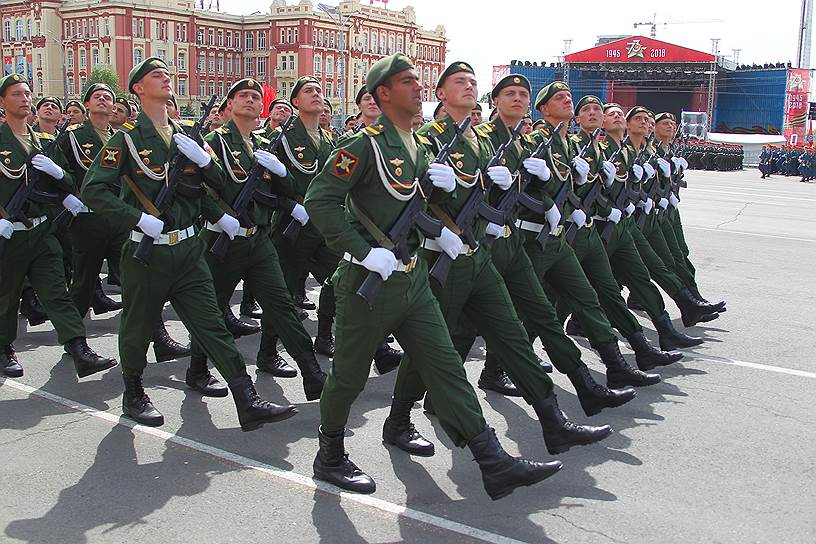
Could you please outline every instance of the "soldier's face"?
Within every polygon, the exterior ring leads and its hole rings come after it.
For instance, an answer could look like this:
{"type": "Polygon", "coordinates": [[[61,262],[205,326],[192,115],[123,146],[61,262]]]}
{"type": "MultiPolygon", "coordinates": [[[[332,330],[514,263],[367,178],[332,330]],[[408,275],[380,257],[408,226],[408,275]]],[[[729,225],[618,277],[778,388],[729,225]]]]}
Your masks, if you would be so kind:
{"type": "Polygon", "coordinates": [[[495,105],[500,114],[508,118],[515,119],[521,118],[528,110],[530,103],[530,93],[526,87],[516,86],[509,86],[502,89],[494,100],[495,105]]]}
{"type": "Polygon", "coordinates": [[[365,93],[362,97],[360,103],[360,110],[365,118],[374,119],[381,114],[380,108],[378,107],[370,93],[365,93]]]}
{"type": "Polygon", "coordinates": [[[415,130],[421,128],[424,123],[424,118],[423,120],[422,112],[420,111],[415,114],[412,120],[412,128],[415,130]]]}
{"type": "Polygon", "coordinates": [[[58,107],[54,103],[49,101],[42,104],[37,112],[38,118],[45,121],[53,123],[57,123],[61,117],[62,113],[58,107]]]}
{"type": "Polygon", "coordinates": [[[328,127],[330,122],[331,116],[331,110],[328,106],[324,106],[323,110],[320,116],[319,121],[321,127],[326,128],[328,127]]]}
{"type": "Polygon", "coordinates": [[[102,115],[110,115],[112,111],[114,97],[109,92],[102,90],[98,90],[93,93],[85,104],[89,113],[101,114],[102,115]]]}
{"type": "Polygon", "coordinates": [[[134,85],[134,89],[139,97],[140,95],[142,102],[146,99],[160,99],[164,101],[168,100],[172,94],[170,74],[166,69],[161,68],[157,68],[147,73],[139,82],[134,85]]]}
{"type": "Polygon", "coordinates": [[[603,128],[608,132],[622,132],[625,127],[625,119],[622,110],[618,108],[610,108],[604,114],[603,128]]]}
{"type": "Polygon", "coordinates": [[[556,119],[560,121],[569,121],[573,116],[574,104],[573,106],[572,96],[570,91],[563,90],[556,93],[544,104],[544,117],[556,119]]]}
{"type": "Polygon", "coordinates": [[[307,83],[301,88],[296,97],[292,100],[293,106],[303,113],[318,114],[322,113],[324,106],[324,98],[322,90],[319,84],[315,83],[307,83]]]}
{"type": "Polygon", "coordinates": [[[437,91],[437,97],[445,103],[448,108],[462,109],[466,108],[471,111],[477,102],[477,81],[474,75],[466,72],[460,72],[446,78],[442,86],[437,91]]]}
{"type": "Polygon", "coordinates": [[[627,128],[630,134],[638,136],[645,136],[648,131],[648,116],[644,111],[633,116],[627,123],[627,128]]]}
{"type": "Polygon", "coordinates": [[[30,115],[30,111],[32,99],[32,94],[27,83],[22,82],[9,86],[6,90],[4,95],[0,99],[0,107],[4,108],[7,116],[13,119],[25,119],[30,115]]]}
{"type": "Polygon", "coordinates": [[[284,123],[291,116],[292,112],[290,108],[286,104],[278,103],[273,107],[270,115],[274,121],[276,121],[279,125],[284,123]]]}
{"type": "Polygon", "coordinates": [[[258,91],[246,89],[236,92],[230,102],[230,106],[233,114],[235,117],[255,119],[259,116],[263,105],[262,95],[258,91]]]}
{"type": "Polygon", "coordinates": [[[422,88],[416,71],[412,68],[395,74],[389,78],[390,86],[384,85],[375,92],[380,92],[380,97],[383,104],[388,104],[398,110],[410,113],[412,116],[421,111],[422,103],[422,88]]]}
{"type": "Polygon", "coordinates": [[[602,107],[595,103],[590,103],[583,106],[576,117],[576,119],[581,128],[588,132],[591,132],[598,128],[602,127],[604,123],[604,119],[602,107]]]}
{"type": "Polygon", "coordinates": [[[672,138],[676,129],[674,122],[669,119],[665,119],[655,124],[654,132],[655,130],[655,136],[660,140],[666,140],[672,138]]]}
{"type": "Polygon", "coordinates": [[[84,123],[85,119],[85,113],[81,109],[76,106],[71,105],[67,110],[67,114],[73,124],[79,124],[84,123]]]}
{"type": "Polygon", "coordinates": [[[483,122],[481,110],[477,109],[473,109],[470,114],[471,122],[471,126],[477,126],[483,122]]]}
{"type": "Polygon", "coordinates": [[[120,125],[127,121],[128,115],[123,105],[117,103],[113,105],[112,110],[112,114],[111,123],[116,125],[120,125]]]}
{"type": "Polygon", "coordinates": [[[524,118],[524,124],[522,128],[522,134],[527,135],[531,133],[532,131],[532,127],[533,123],[531,118],[527,117],[528,118],[524,118]]]}

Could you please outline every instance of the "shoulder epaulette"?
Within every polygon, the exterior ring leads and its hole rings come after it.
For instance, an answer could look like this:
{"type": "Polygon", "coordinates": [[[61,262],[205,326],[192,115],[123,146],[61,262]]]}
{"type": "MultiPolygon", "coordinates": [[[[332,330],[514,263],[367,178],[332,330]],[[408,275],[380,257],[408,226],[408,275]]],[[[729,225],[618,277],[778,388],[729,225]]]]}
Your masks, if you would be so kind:
{"type": "Polygon", "coordinates": [[[259,128],[252,131],[252,134],[263,136],[265,135],[267,129],[265,128],[259,128]]]}
{"type": "Polygon", "coordinates": [[[440,134],[444,133],[446,123],[442,122],[437,122],[435,121],[431,123],[431,127],[435,130],[436,130],[438,134],[440,134]]]}
{"type": "Polygon", "coordinates": [[[52,140],[54,139],[54,136],[49,133],[43,132],[35,132],[35,134],[39,139],[52,140]]]}
{"type": "Polygon", "coordinates": [[[192,127],[195,123],[191,120],[180,120],[177,122],[183,126],[192,127]]]}
{"type": "Polygon", "coordinates": [[[609,147],[609,143],[605,141],[601,141],[600,140],[599,145],[602,149],[606,149],[609,147]]]}
{"type": "Polygon", "coordinates": [[[481,129],[482,131],[486,133],[490,133],[494,131],[495,130],[495,126],[492,121],[488,121],[479,125],[475,128],[481,129]]]}
{"type": "Polygon", "coordinates": [[[577,143],[581,143],[583,141],[582,137],[578,134],[573,134],[575,135],[570,136],[570,139],[575,142],[577,143]]]}
{"type": "Polygon", "coordinates": [[[383,125],[379,124],[381,125],[371,126],[366,126],[364,130],[370,134],[373,135],[378,135],[380,134],[383,127],[383,125]]]}
{"type": "Polygon", "coordinates": [[[320,130],[321,132],[329,141],[333,141],[334,139],[333,135],[331,132],[321,128],[320,130]]]}
{"type": "Polygon", "coordinates": [[[135,128],[136,125],[135,122],[128,121],[124,123],[123,122],[121,129],[129,131],[135,128]]]}
{"type": "Polygon", "coordinates": [[[429,139],[419,134],[417,134],[417,137],[420,143],[421,143],[424,145],[430,145],[431,143],[429,139]]]}
{"type": "Polygon", "coordinates": [[[474,132],[479,136],[487,138],[488,136],[487,132],[483,130],[482,126],[478,126],[474,128],[474,132]]]}
{"type": "Polygon", "coordinates": [[[524,138],[526,142],[530,143],[534,143],[533,139],[530,134],[526,134],[522,136],[524,138]]]}
{"type": "Polygon", "coordinates": [[[542,134],[542,135],[546,137],[550,136],[550,130],[545,127],[542,127],[538,129],[542,134]]]}
{"type": "Polygon", "coordinates": [[[82,126],[82,124],[77,124],[68,125],[67,130],[72,131],[76,130],[82,126]]]}
{"type": "Polygon", "coordinates": [[[229,134],[230,132],[229,128],[225,125],[221,125],[223,126],[217,128],[214,132],[216,132],[220,134],[229,134]]]}

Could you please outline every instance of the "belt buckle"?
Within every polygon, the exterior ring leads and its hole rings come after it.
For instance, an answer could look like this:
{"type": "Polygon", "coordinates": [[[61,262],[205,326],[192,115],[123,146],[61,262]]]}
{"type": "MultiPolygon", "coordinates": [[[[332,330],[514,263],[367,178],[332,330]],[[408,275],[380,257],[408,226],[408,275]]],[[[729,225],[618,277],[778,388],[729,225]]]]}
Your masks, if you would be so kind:
{"type": "Polygon", "coordinates": [[[255,226],[251,226],[246,229],[246,237],[248,238],[254,235],[256,227],[255,226]]]}
{"type": "Polygon", "coordinates": [[[554,234],[553,235],[553,236],[558,237],[562,234],[564,230],[564,227],[561,223],[556,229],[554,234]]]}
{"type": "Polygon", "coordinates": [[[504,227],[503,238],[508,238],[511,236],[512,230],[509,225],[505,224],[504,227]]]}
{"type": "Polygon", "coordinates": [[[592,226],[593,224],[593,220],[590,216],[588,219],[588,220],[584,226],[586,228],[588,228],[592,226]]]}
{"type": "Polygon", "coordinates": [[[466,256],[471,256],[475,253],[475,249],[468,245],[467,248],[466,256]]]}
{"type": "Polygon", "coordinates": [[[177,244],[179,241],[179,231],[177,230],[172,230],[174,231],[170,231],[167,233],[169,241],[168,245],[172,246],[177,244]]]}
{"type": "Polygon", "coordinates": [[[405,271],[406,273],[410,273],[414,268],[416,264],[417,260],[417,255],[413,255],[410,260],[406,267],[405,271]]]}

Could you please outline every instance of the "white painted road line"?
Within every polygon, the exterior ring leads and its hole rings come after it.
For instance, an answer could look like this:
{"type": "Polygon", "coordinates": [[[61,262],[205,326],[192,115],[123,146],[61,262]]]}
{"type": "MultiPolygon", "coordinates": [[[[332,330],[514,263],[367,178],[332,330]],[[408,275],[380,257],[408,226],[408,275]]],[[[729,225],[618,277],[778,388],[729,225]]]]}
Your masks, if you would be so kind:
{"type": "Polygon", "coordinates": [[[0,383],[25,393],[35,395],[71,409],[114,424],[126,426],[136,431],[198,451],[255,471],[302,486],[309,490],[317,490],[340,497],[342,501],[355,503],[416,521],[458,534],[487,542],[506,544],[525,544],[520,541],[406,507],[369,496],[345,492],[334,486],[291,471],[285,471],[259,461],[244,456],[176,435],[156,428],[143,426],[127,419],[24,384],[13,379],[0,377],[0,383]]]}
{"type": "Polygon", "coordinates": [[[719,357],[703,356],[695,356],[694,361],[705,361],[715,363],[719,363],[747,368],[767,371],[812,379],[816,379],[816,373],[805,371],[755,363],[719,357]]]}
{"type": "Polygon", "coordinates": [[[702,227],[684,224],[682,228],[687,229],[685,228],[700,230],[730,234],[738,234],[743,235],[777,239],[807,242],[816,242],[816,239],[801,238],[797,237],[778,235],[774,235],[759,233],[754,233],[742,231],[732,230],[721,228],[702,227]]]}

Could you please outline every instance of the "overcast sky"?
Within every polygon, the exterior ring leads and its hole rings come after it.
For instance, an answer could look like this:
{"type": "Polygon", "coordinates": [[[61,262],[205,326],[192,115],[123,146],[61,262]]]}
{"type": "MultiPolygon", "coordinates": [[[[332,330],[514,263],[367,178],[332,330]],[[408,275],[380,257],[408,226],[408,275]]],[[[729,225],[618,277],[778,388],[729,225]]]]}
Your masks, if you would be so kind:
{"type": "MultiPolygon", "coordinates": [[[[686,0],[671,2],[573,0],[496,0],[489,2],[430,0],[390,0],[387,8],[399,10],[408,5],[415,6],[419,25],[431,29],[440,23],[446,27],[448,42],[448,61],[462,60],[470,62],[476,70],[482,92],[490,89],[493,65],[508,64],[511,59],[554,62],[562,53],[565,39],[572,39],[571,53],[595,46],[597,35],[649,35],[649,26],[633,27],[634,22],[651,21],[656,10],[658,22],[681,22],[689,24],[658,25],[656,38],[665,41],[711,53],[711,38],[721,38],[719,46],[722,55],[732,55],[732,49],[740,49],[739,63],[758,63],[795,61],[801,5],[801,0],[776,0],[772,2],[755,2],[700,0],[686,0]]],[[[270,0],[243,0],[238,5],[221,1],[222,10],[237,13],[265,12],[269,10],[270,0]]],[[[328,4],[338,4],[331,0],[322,0],[328,4]]]]}

